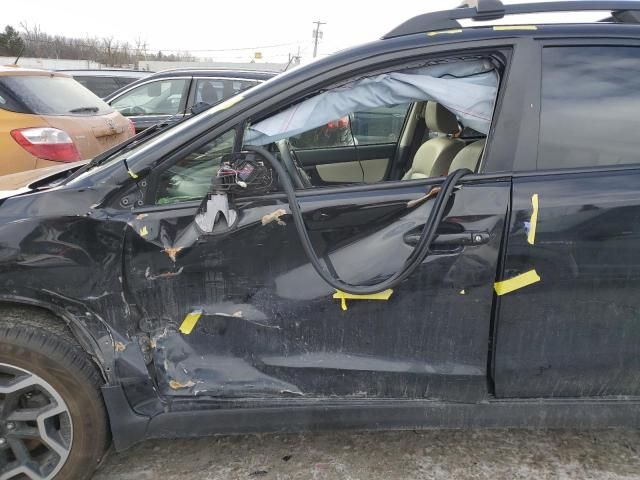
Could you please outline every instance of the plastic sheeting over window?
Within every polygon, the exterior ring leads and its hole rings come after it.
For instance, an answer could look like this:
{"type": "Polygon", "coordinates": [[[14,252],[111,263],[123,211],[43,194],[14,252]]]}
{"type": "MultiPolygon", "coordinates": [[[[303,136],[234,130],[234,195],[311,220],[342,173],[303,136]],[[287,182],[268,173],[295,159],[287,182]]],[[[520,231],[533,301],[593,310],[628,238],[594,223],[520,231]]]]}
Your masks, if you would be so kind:
{"type": "Polygon", "coordinates": [[[245,144],[262,145],[290,137],[320,126],[350,113],[380,107],[430,100],[440,103],[456,114],[462,124],[484,134],[488,134],[499,81],[495,67],[486,59],[456,61],[376,75],[360,79],[314,96],[249,127],[245,135],[245,144]]]}

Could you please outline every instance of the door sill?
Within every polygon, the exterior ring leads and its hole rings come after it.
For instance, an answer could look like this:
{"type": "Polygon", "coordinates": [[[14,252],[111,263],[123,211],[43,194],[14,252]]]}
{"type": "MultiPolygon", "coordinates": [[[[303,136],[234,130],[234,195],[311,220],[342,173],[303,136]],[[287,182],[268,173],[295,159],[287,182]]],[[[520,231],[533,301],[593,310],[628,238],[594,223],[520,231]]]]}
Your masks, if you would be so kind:
{"type": "Polygon", "coordinates": [[[117,450],[122,450],[142,440],[153,438],[197,437],[218,434],[278,433],[309,431],[344,430],[376,431],[381,430],[488,428],[572,428],[587,429],[621,427],[640,428],[640,397],[533,399],[491,399],[478,403],[456,403],[428,400],[377,399],[373,400],[349,399],[281,399],[229,401],[204,402],[191,400],[173,401],[173,409],[150,418],[136,414],[127,401],[121,387],[103,387],[103,393],[109,414],[114,442],[117,450]]]}

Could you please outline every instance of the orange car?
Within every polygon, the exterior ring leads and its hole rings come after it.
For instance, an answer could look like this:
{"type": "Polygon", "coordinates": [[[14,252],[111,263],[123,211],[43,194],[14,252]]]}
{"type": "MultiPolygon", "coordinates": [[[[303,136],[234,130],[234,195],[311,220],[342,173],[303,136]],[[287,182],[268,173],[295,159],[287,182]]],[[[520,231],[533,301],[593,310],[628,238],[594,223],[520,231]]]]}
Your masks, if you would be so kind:
{"type": "Polygon", "coordinates": [[[132,123],[68,75],[49,71],[0,66],[0,175],[13,173],[91,158],[134,135],[135,131],[132,123]]]}

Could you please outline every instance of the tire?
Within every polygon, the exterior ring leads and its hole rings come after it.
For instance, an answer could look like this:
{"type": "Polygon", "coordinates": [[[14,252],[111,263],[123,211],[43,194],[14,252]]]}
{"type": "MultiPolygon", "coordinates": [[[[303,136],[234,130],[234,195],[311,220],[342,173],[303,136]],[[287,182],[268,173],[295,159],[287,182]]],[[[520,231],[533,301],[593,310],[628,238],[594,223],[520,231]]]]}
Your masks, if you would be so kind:
{"type": "Polygon", "coordinates": [[[0,308],[0,477],[12,472],[7,478],[23,478],[18,472],[27,465],[43,479],[70,480],[90,479],[108,445],[107,417],[99,388],[103,381],[98,371],[86,353],[77,343],[66,325],[45,311],[34,308],[0,308]],[[46,412],[35,421],[22,421],[28,411],[46,412]],[[24,438],[27,432],[34,436],[36,427],[38,438],[24,438]],[[25,462],[25,458],[36,458],[36,464],[25,462]],[[16,387],[18,380],[20,386],[25,385],[21,390],[16,387]]]}

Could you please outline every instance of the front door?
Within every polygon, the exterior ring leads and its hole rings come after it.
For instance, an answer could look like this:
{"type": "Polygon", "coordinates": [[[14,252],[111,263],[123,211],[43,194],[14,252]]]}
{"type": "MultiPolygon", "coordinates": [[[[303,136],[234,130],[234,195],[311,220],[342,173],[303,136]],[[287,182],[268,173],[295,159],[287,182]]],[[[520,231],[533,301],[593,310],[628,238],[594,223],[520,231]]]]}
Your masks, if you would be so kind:
{"type": "MultiPolygon", "coordinates": [[[[509,180],[468,181],[455,195],[429,257],[412,276],[395,288],[387,300],[336,300],[333,290],[313,270],[304,253],[289,214],[278,217],[274,212],[288,207],[282,198],[269,195],[238,202],[238,224],[231,231],[194,236],[190,232],[197,209],[196,201],[137,209],[127,233],[125,279],[130,303],[137,305],[143,328],[148,331],[159,388],[163,395],[206,395],[218,397],[276,397],[423,398],[476,401],[487,396],[487,358],[494,280],[510,191],[509,180]],[[475,244],[459,240],[470,233],[479,233],[482,239],[475,244]]],[[[299,199],[317,253],[328,256],[340,277],[352,283],[377,282],[398,270],[413,248],[416,237],[434,202],[408,209],[407,201],[423,196],[428,186],[414,182],[394,182],[375,186],[312,190],[299,199]]]]}
{"type": "Polygon", "coordinates": [[[158,123],[170,120],[177,121],[184,116],[188,89],[191,82],[191,77],[183,77],[179,78],[166,78],[148,81],[132,88],[119,95],[109,102],[112,107],[133,121],[137,133],[158,123]]]}
{"type": "MultiPolygon", "coordinates": [[[[266,135],[263,144],[275,153],[278,139],[287,138],[299,162],[308,169],[311,162],[301,146],[316,138],[317,129],[310,126],[330,122],[336,110],[320,111],[322,121],[294,118],[294,112],[310,112],[297,104],[268,118],[238,118],[236,128],[221,134],[212,132],[165,160],[148,181],[144,207],[137,207],[129,223],[126,241],[124,286],[142,330],[149,334],[150,357],[162,396],[202,396],[220,398],[274,398],[427,399],[474,402],[488,398],[488,358],[495,279],[511,191],[510,176],[482,175],[465,179],[450,199],[429,256],[407,279],[388,292],[369,298],[345,298],[324,282],[310,265],[292,220],[286,198],[275,181],[270,184],[270,193],[235,198],[231,228],[200,230],[193,225],[208,184],[220,167],[220,155],[266,135]],[[278,115],[290,117],[284,123],[278,115]]],[[[298,190],[298,199],[315,251],[333,266],[338,277],[351,284],[376,284],[400,270],[413,249],[433,206],[433,200],[408,205],[442,182],[441,177],[406,181],[380,177],[367,184],[361,169],[357,180],[338,176],[333,187],[311,175],[309,187],[298,190]]],[[[398,135],[389,135],[390,130],[402,128],[406,107],[391,107],[383,112],[354,107],[345,124],[331,127],[349,130],[356,163],[364,158],[359,151],[366,141],[374,148],[397,147],[398,135]]],[[[438,64],[437,68],[483,71],[470,82],[453,75],[450,93],[457,106],[461,89],[468,88],[487,98],[477,116],[465,117],[469,109],[460,107],[461,123],[469,122],[480,130],[489,131],[492,103],[497,91],[498,74],[492,60],[478,62],[475,57],[462,65],[438,64]]],[[[326,145],[313,168],[336,163],[334,146],[326,145]]],[[[474,150],[471,146],[460,161],[475,169],[474,150]]],[[[390,85],[375,83],[378,90],[401,89],[390,76],[390,85]]],[[[445,142],[460,143],[460,138],[441,139],[445,142]]],[[[243,170],[225,169],[239,175],[243,170]]]]}

